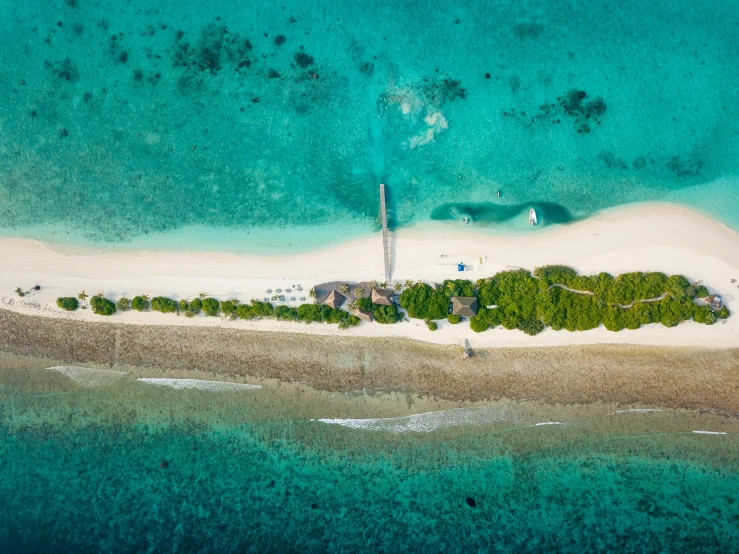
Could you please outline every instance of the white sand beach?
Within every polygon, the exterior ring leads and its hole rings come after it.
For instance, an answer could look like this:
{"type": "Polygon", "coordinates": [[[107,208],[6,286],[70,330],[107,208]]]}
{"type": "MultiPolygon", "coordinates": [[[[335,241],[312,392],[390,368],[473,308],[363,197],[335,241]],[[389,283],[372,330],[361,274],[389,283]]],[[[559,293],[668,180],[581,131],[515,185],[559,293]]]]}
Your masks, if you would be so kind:
{"type": "MultiPolygon", "coordinates": [[[[22,239],[0,239],[0,308],[32,315],[127,324],[214,326],[283,332],[382,337],[393,336],[443,344],[460,344],[467,338],[474,347],[554,346],[611,343],[674,346],[739,347],[739,318],[735,315],[713,327],[687,322],[673,329],[651,324],[635,331],[610,332],[602,327],[585,333],[547,330],[532,338],[520,332],[497,329],[478,334],[471,331],[468,324],[452,325],[441,321],[438,331],[430,332],[422,321],[412,320],[394,325],[366,324],[344,331],[330,325],[258,321],[237,321],[201,316],[190,318],[169,314],[130,311],[105,318],[86,310],[65,313],[54,304],[58,296],[74,296],[83,289],[91,295],[103,292],[112,300],[144,293],[151,296],[162,295],[176,299],[196,297],[201,291],[222,300],[237,297],[243,302],[272,296],[265,291],[303,287],[286,295],[297,299],[291,305],[310,301],[307,291],[316,284],[333,281],[384,281],[382,241],[379,231],[375,236],[323,250],[292,256],[253,256],[213,253],[123,252],[70,252],[65,248],[22,239]],[[13,293],[15,289],[29,290],[37,284],[42,288],[22,298],[13,293]]],[[[669,274],[680,273],[721,295],[732,312],[739,310],[739,288],[730,280],[739,278],[739,234],[703,215],[678,206],[663,204],[640,204],[607,211],[586,220],[540,232],[511,236],[491,236],[459,222],[426,224],[398,231],[393,237],[392,281],[419,280],[439,282],[451,278],[479,279],[508,268],[533,268],[549,264],[568,264],[582,273],[642,271],[661,271],[669,274]],[[459,262],[466,264],[466,272],[456,270],[459,262]]]]}

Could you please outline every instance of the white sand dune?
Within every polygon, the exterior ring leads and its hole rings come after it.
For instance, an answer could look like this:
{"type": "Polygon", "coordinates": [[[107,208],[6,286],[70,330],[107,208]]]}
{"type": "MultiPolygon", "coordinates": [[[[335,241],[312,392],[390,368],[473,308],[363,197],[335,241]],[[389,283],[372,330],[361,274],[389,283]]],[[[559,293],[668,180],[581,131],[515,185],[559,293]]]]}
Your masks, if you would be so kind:
{"type": "Polygon", "coordinates": [[[92,388],[108,386],[118,383],[126,374],[126,372],[74,366],[55,366],[47,368],[48,370],[60,372],[75,382],[87,388],[92,388]]]}
{"type": "MultiPolygon", "coordinates": [[[[319,251],[291,256],[244,256],[222,253],[195,253],[78,251],[21,239],[0,239],[0,292],[0,308],[50,317],[135,324],[211,326],[312,334],[383,337],[395,336],[443,344],[459,344],[467,338],[473,347],[553,346],[612,343],[674,346],[739,347],[739,318],[735,315],[723,323],[708,326],[687,322],[673,329],[654,324],[635,331],[610,332],[603,328],[576,333],[548,330],[532,338],[520,332],[497,329],[476,335],[467,324],[451,325],[442,320],[436,333],[428,330],[424,322],[413,320],[393,325],[367,324],[341,332],[336,326],[272,321],[236,321],[202,316],[191,318],[170,314],[126,312],[106,318],[92,314],[89,309],[67,314],[54,305],[57,296],[72,296],[84,289],[88,294],[103,291],[113,300],[138,294],[163,295],[177,299],[195,297],[201,290],[223,300],[236,296],[242,301],[269,297],[267,289],[286,289],[301,284],[303,292],[286,293],[296,306],[312,286],[322,282],[384,280],[381,234],[319,251]],[[30,288],[38,283],[43,289],[21,299],[12,293],[18,286],[30,288]]],[[[439,282],[452,277],[475,280],[508,268],[561,264],[571,265],[582,273],[648,271],[685,274],[691,280],[701,281],[713,292],[720,293],[734,314],[739,310],[739,291],[731,279],[739,279],[739,234],[702,215],[680,207],[662,204],[643,204],[615,209],[570,225],[512,236],[491,236],[457,222],[431,223],[399,230],[393,240],[393,280],[402,282],[407,279],[439,282]],[[457,272],[457,262],[465,263],[468,271],[457,272]]]]}
{"type": "Polygon", "coordinates": [[[249,384],[191,379],[150,378],[140,378],[136,381],[159,386],[164,386],[176,389],[195,389],[207,391],[233,391],[262,389],[262,386],[249,384]]]}

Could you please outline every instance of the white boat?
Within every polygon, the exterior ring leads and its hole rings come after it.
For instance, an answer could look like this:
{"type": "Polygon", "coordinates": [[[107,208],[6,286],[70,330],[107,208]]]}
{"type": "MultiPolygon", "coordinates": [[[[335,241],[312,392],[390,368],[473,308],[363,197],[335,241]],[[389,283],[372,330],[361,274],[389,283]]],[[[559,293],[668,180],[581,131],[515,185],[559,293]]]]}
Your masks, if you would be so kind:
{"type": "Polygon", "coordinates": [[[537,216],[534,208],[531,208],[529,214],[529,224],[532,225],[537,225],[538,221],[537,220],[537,216]]]}

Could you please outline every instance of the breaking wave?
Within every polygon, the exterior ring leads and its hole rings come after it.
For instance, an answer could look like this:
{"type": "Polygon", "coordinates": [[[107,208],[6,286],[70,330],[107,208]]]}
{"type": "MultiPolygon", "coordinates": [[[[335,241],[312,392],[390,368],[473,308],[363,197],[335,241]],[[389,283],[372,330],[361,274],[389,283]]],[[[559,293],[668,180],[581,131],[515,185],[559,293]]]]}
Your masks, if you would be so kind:
{"type": "Polygon", "coordinates": [[[126,374],[126,372],[74,366],[56,366],[47,368],[47,370],[55,371],[63,374],[76,383],[84,387],[89,388],[108,386],[118,383],[126,374]]]}
{"type": "Polygon", "coordinates": [[[228,382],[199,380],[195,379],[181,379],[159,378],[140,378],[136,381],[161,386],[165,386],[176,389],[195,389],[209,391],[226,391],[249,390],[260,389],[264,387],[257,385],[228,382]]]}

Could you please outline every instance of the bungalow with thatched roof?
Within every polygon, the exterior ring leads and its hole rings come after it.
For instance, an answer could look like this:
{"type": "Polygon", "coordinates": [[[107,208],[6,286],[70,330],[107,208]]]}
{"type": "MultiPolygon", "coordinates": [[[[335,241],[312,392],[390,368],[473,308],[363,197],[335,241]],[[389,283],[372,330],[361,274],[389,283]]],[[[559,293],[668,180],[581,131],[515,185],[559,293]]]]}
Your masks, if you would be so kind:
{"type": "Polygon", "coordinates": [[[343,304],[346,299],[346,297],[333,289],[329,294],[324,301],[324,305],[325,304],[335,309],[337,309],[343,304]]]}
{"type": "Polygon", "coordinates": [[[390,306],[393,304],[394,290],[389,288],[373,288],[371,295],[371,300],[374,304],[390,306]]]}
{"type": "Polygon", "coordinates": [[[354,310],[354,315],[360,319],[364,321],[370,322],[374,321],[374,316],[373,312],[358,308],[354,310]]]}
{"type": "Polygon", "coordinates": [[[476,297],[465,297],[455,296],[450,298],[452,309],[452,313],[455,315],[470,317],[475,316],[478,308],[477,299],[476,297]]]}

